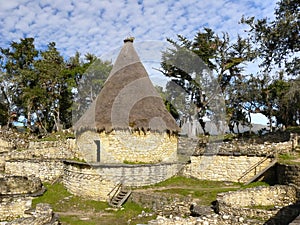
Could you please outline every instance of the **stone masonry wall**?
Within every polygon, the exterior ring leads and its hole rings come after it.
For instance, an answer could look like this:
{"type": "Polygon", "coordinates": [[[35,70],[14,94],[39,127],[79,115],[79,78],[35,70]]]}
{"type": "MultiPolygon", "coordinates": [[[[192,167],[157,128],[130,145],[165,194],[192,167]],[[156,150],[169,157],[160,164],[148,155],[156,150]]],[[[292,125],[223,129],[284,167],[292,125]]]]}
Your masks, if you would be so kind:
{"type": "Polygon", "coordinates": [[[29,142],[29,146],[28,149],[12,151],[9,155],[10,160],[11,159],[31,159],[35,158],[52,159],[64,159],[81,158],[81,156],[76,145],[76,143],[75,139],[65,139],[67,140],[55,141],[45,141],[29,142]]]}
{"type": "Polygon", "coordinates": [[[32,197],[33,196],[41,195],[44,191],[41,181],[39,178],[31,176],[31,177],[10,176],[0,177],[0,221],[12,220],[21,217],[25,215],[25,210],[31,209],[32,197]]]}
{"type": "Polygon", "coordinates": [[[33,175],[40,178],[42,182],[51,182],[57,179],[61,176],[63,175],[63,162],[59,160],[53,160],[45,159],[41,160],[37,159],[29,159],[27,160],[12,160],[6,161],[5,169],[5,173],[14,175],[23,176],[29,176],[33,175]]]}
{"type": "Polygon", "coordinates": [[[145,135],[143,132],[113,131],[107,135],[104,131],[97,136],[94,132],[88,131],[81,134],[78,139],[77,142],[86,157],[88,162],[96,162],[96,158],[97,147],[95,141],[100,141],[100,163],[123,163],[124,161],[133,162],[153,163],[164,162],[173,162],[177,161],[177,136],[173,135],[169,135],[166,133],[161,133],[147,132],[145,135]]]}
{"type": "Polygon", "coordinates": [[[0,178],[0,195],[13,195],[28,194],[37,192],[41,190],[42,188],[42,184],[40,179],[36,177],[32,176],[31,177],[13,176],[5,176],[0,178]]]}
{"type": "Polygon", "coordinates": [[[114,188],[115,184],[112,182],[102,177],[97,171],[93,169],[93,167],[87,164],[81,163],[77,163],[65,162],[64,172],[63,179],[63,183],[69,192],[75,195],[80,196],[91,199],[101,201],[106,201],[108,198],[108,193],[114,188]]]}
{"type": "MultiPolygon", "coordinates": [[[[182,174],[187,177],[192,177],[203,180],[226,181],[239,182],[239,179],[246,170],[253,165],[260,161],[264,157],[252,156],[232,156],[213,155],[209,156],[204,155],[200,156],[191,156],[191,163],[186,165],[182,171],[182,174]]],[[[255,175],[255,170],[252,170],[244,179],[247,180],[255,175]]],[[[266,167],[270,163],[271,159],[269,159],[260,165],[261,169],[266,167]]]]}
{"type": "Polygon", "coordinates": [[[165,180],[177,174],[182,166],[181,164],[173,163],[162,163],[158,164],[138,164],[134,165],[126,164],[114,164],[98,166],[94,167],[97,172],[107,179],[113,181],[114,183],[118,183],[122,182],[124,185],[131,186],[145,186],[154,184],[165,180]]]}
{"type": "Polygon", "coordinates": [[[239,216],[256,218],[258,217],[266,220],[277,214],[280,209],[281,208],[286,206],[295,204],[297,201],[297,190],[294,186],[278,185],[267,187],[260,186],[237,191],[218,194],[217,198],[218,212],[222,215],[234,215],[239,216]],[[265,206],[272,207],[272,209],[266,210],[255,208],[258,207],[262,207],[265,206]]]}
{"type": "Polygon", "coordinates": [[[166,164],[128,165],[124,164],[96,165],[91,165],[84,163],[65,161],[65,166],[64,171],[63,182],[66,188],[73,194],[94,199],[103,201],[107,200],[107,195],[118,183],[122,183],[126,186],[142,186],[154,184],[167,179],[173,176],[178,172],[180,165],[176,164],[166,164]]]}
{"type": "Polygon", "coordinates": [[[284,185],[293,184],[299,187],[300,189],[300,165],[292,165],[278,164],[276,168],[278,183],[284,185]]]}
{"type": "Polygon", "coordinates": [[[0,152],[4,152],[10,150],[12,148],[12,144],[7,141],[4,140],[0,138],[0,152]]]}
{"type": "Polygon", "coordinates": [[[197,139],[188,138],[180,135],[178,142],[179,141],[178,151],[180,155],[181,154],[192,155],[197,156],[212,152],[212,153],[217,154],[226,154],[231,153],[243,155],[247,155],[251,154],[259,156],[268,155],[266,154],[287,153],[292,151],[293,142],[292,140],[283,142],[273,143],[265,142],[262,144],[245,142],[241,141],[224,142],[215,144],[216,143],[209,142],[209,138],[197,139]]]}
{"type": "Polygon", "coordinates": [[[31,208],[32,201],[32,197],[24,196],[13,196],[15,197],[9,196],[0,196],[0,221],[4,221],[16,219],[16,218],[21,217],[25,215],[25,211],[31,208]]]}

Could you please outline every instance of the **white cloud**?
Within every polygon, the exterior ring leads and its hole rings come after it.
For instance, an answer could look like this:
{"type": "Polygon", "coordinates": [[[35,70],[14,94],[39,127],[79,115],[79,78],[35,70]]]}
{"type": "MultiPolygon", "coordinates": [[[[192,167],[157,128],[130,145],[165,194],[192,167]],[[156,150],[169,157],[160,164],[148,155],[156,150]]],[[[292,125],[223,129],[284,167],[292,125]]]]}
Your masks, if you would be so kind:
{"type": "Polygon", "coordinates": [[[134,35],[137,41],[155,40],[156,41],[165,41],[167,37],[176,39],[177,33],[192,39],[198,30],[204,27],[209,27],[219,33],[226,31],[232,36],[242,32],[246,27],[237,24],[241,16],[272,17],[274,10],[275,3],[271,0],[267,0],[262,2],[258,0],[246,1],[239,0],[231,1],[224,0],[204,1],[191,0],[167,1],[158,0],[154,1],[146,0],[142,1],[128,0],[113,1],[105,0],[55,0],[51,1],[45,0],[38,1],[34,0],[20,1],[22,0],[12,0],[8,1],[1,1],[0,16],[0,47],[7,47],[11,41],[16,41],[22,38],[31,36],[35,38],[36,46],[40,47],[45,46],[50,42],[55,41],[62,54],[68,57],[73,55],[75,51],[79,51],[83,54],[88,52],[100,55],[107,53],[113,49],[122,45],[122,40],[129,35],[134,35]]]}

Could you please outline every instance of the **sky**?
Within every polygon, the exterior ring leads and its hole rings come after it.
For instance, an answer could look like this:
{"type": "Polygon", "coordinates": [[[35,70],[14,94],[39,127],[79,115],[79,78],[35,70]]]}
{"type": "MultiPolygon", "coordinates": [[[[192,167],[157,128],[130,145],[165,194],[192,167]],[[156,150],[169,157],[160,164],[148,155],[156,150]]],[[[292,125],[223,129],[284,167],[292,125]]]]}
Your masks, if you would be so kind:
{"type": "Polygon", "coordinates": [[[182,35],[191,40],[198,31],[203,31],[204,26],[210,28],[220,35],[226,31],[234,40],[238,34],[246,36],[245,30],[246,26],[238,24],[242,16],[248,17],[253,16],[257,18],[267,17],[272,19],[276,4],[275,0],[191,0],[0,0],[0,47],[7,48],[11,41],[18,41],[22,38],[34,37],[37,49],[42,49],[50,42],[55,42],[57,48],[64,57],[68,58],[74,55],[77,50],[82,56],[87,53],[91,53],[103,59],[111,60],[113,62],[125,38],[131,36],[135,37],[135,45],[142,61],[146,61],[145,67],[158,83],[163,81],[153,71],[153,63],[160,62],[160,53],[165,47],[167,37],[175,40],[178,34],[182,35]]]}
{"type": "Polygon", "coordinates": [[[55,42],[61,53],[66,56],[72,56],[77,51],[83,54],[88,52],[100,56],[120,47],[124,38],[131,36],[135,37],[136,42],[153,41],[164,41],[168,38],[176,39],[176,35],[180,34],[190,39],[194,37],[197,31],[201,30],[205,27],[209,27],[218,33],[227,32],[234,38],[238,33],[242,34],[245,27],[238,24],[242,16],[253,16],[257,18],[266,17],[272,18],[275,6],[275,0],[231,0],[213,0],[209,1],[199,0],[78,0],[0,0],[0,47],[7,47],[11,41],[16,41],[26,37],[34,37],[36,45],[39,48],[50,42],[55,42]]]}

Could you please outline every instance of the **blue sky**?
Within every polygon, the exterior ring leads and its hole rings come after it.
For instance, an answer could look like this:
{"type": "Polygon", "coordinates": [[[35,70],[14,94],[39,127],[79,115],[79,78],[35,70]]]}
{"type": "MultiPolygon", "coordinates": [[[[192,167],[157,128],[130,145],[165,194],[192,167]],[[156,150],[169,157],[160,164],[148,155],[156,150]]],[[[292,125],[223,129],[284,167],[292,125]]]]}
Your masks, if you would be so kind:
{"type": "Polygon", "coordinates": [[[209,1],[199,0],[95,0],[0,0],[0,47],[7,47],[10,41],[17,41],[21,38],[34,37],[36,45],[39,48],[48,43],[54,41],[62,54],[68,57],[73,55],[77,51],[83,54],[88,52],[100,56],[122,45],[122,40],[128,36],[135,36],[136,42],[147,41],[165,41],[167,37],[175,39],[177,34],[191,38],[204,27],[209,27],[219,33],[226,31],[234,38],[238,33],[242,34],[245,27],[237,24],[242,16],[268,17],[272,18],[275,5],[275,0],[231,0],[213,0],[209,1]]]}
{"type": "Polygon", "coordinates": [[[0,47],[8,47],[11,41],[18,41],[22,38],[34,37],[36,46],[39,50],[51,42],[55,42],[60,53],[67,58],[74,55],[77,50],[82,54],[91,53],[103,59],[114,60],[120,48],[123,44],[123,39],[129,36],[134,36],[136,48],[152,80],[158,84],[164,82],[161,75],[157,74],[152,68],[160,62],[160,52],[165,48],[166,38],[176,39],[177,33],[190,39],[194,37],[197,32],[205,27],[211,28],[220,35],[227,31],[232,39],[236,38],[237,34],[246,35],[244,31],[246,27],[238,23],[243,15],[246,17],[253,16],[257,18],[267,17],[272,19],[276,2],[272,0],[213,0],[209,1],[203,0],[90,0],[0,0],[0,47]]]}

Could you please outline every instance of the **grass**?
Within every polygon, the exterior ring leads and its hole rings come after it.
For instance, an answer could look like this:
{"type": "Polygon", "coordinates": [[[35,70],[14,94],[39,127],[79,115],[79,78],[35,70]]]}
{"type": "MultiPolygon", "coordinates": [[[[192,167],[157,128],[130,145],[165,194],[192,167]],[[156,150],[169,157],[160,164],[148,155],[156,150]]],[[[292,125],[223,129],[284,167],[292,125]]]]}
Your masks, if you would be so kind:
{"type": "Polygon", "coordinates": [[[218,194],[223,192],[234,191],[241,189],[250,188],[260,186],[268,186],[268,184],[264,182],[255,182],[248,185],[245,185],[237,183],[231,183],[218,181],[198,180],[193,178],[189,178],[178,176],[176,176],[169,179],[158,184],[146,187],[148,189],[150,188],[157,192],[167,193],[176,196],[188,197],[187,196],[197,199],[199,202],[199,204],[208,205],[212,204],[211,202],[215,201],[218,194]]]}
{"type": "Polygon", "coordinates": [[[256,181],[258,182],[254,182],[247,185],[243,185],[242,184],[241,189],[252,188],[260,186],[270,186],[268,183],[260,181],[256,181]]]}
{"type": "Polygon", "coordinates": [[[278,155],[278,159],[279,163],[286,164],[295,164],[300,165],[300,153],[296,152],[292,152],[294,153],[287,153],[278,155]],[[296,160],[298,159],[298,161],[294,161],[296,160]]]}
{"type": "Polygon", "coordinates": [[[34,141],[39,141],[37,142],[44,141],[55,141],[64,140],[70,138],[75,138],[75,135],[73,133],[63,132],[57,132],[53,133],[49,133],[45,136],[44,137],[35,139],[34,141]]]}
{"type": "Polygon", "coordinates": [[[175,176],[171,178],[157,184],[149,186],[150,187],[159,187],[178,186],[187,186],[196,188],[198,187],[207,188],[211,188],[222,185],[226,185],[225,184],[224,182],[216,181],[200,180],[193,178],[188,178],[180,176],[175,176]]]}
{"type": "Polygon", "coordinates": [[[59,214],[62,225],[96,225],[100,224],[107,225],[115,225],[143,223],[153,219],[153,217],[138,218],[138,216],[143,210],[146,211],[148,210],[137,204],[132,202],[128,202],[124,205],[124,209],[119,211],[109,210],[110,206],[106,202],[102,202],[84,199],[80,197],[70,194],[64,187],[61,183],[57,183],[53,185],[48,184],[44,184],[47,189],[43,196],[33,199],[32,207],[34,207],[39,203],[48,203],[52,206],[53,210],[59,214]],[[131,219],[130,223],[126,222],[131,219]]]}
{"type": "MultiPolygon", "coordinates": [[[[53,210],[59,214],[62,225],[96,225],[100,224],[105,225],[139,224],[148,223],[146,222],[153,219],[157,216],[140,217],[138,216],[143,211],[148,212],[151,210],[143,208],[141,205],[131,201],[126,202],[122,210],[113,211],[106,202],[102,202],[89,200],[70,194],[60,182],[52,185],[46,183],[44,184],[47,189],[43,196],[33,199],[33,208],[39,203],[48,203],[52,206],[53,210]]],[[[238,190],[242,188],[247,188],[259,186],[266,186],[267,184],[263,182],[256,182],[245,186],[238,183],[230,183],[214,181],[203,181],[191,178],[187,178],[179,176],[175,176],[158,184],[146,187],[138,188],[148,192],[153,191],[167,194],[171,197],[184,197],[189,196],[197,199],[200,204],[205,205],[210,205],[216,198],[218,193],[238,190]]]]}

